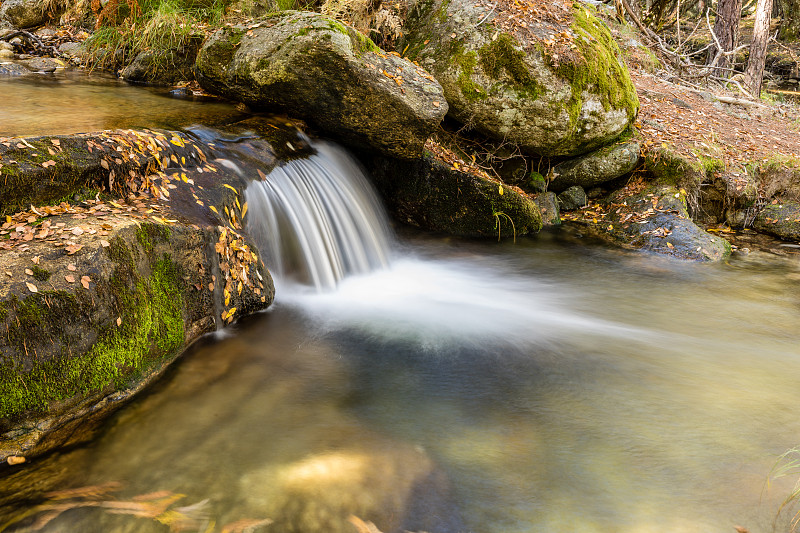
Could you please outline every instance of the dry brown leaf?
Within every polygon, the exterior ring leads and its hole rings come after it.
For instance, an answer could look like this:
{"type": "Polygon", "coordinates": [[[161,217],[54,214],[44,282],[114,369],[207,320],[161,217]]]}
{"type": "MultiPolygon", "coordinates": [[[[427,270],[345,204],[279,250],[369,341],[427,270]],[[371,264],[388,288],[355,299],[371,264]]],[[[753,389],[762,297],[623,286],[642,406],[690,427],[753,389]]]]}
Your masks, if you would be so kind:
{"type": "Polygon", "coordinates": [[[75,281],[75,277],[72,275],[65,275],[64,277],[67,282],[70,283],[74,283],[75,281]]]}
{"type": "Polygon", "coordinates": [[[27,268],[25,269],[24,270],[25,274],[32,276],[34,274],[32,270],[27,268]]]}
{"type": "Polygon", "coordinates": [[[82,285],[85,289],[89,289],[90,284],[91,280],[88,276],[82,276],[80,281],[82,285]]]}
{"type": "Polygon", "coordinates": [[[68,270],[72,271],[76,271],[77,269],[75,265],[73,264],[68,264],[67,267],[68,270]]]}
{"type": "Polygon", "coordinates": [[[34,293],[38,293],[38,288],[33,284],[29,282],[26,282],[26,285],[30,292],[34,293]]]}

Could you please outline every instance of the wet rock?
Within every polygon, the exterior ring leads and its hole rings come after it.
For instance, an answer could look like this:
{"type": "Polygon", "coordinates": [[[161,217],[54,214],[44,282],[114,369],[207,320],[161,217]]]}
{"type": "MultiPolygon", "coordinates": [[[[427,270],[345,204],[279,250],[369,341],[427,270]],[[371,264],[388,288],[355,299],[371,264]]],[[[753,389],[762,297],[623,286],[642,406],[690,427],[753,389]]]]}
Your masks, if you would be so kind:
{"type": "Polygon", "coordinates": [[[533,199],[540,211],[542,219],[543,226],[557,226],[561,224],[558,200],[555,193],[551,192],[544,192],[537,195],[533,199]]]}
{"type": "Polygon", "coordinates": [[[367,160],[367,166],[389,209],[399,221],[418,227],[464,237],[513,237],[539,231],[542,225],[541,215],[537,206],[530,197],[494,180],[455,170],[448,165],[427,154],[423,158],[413,161],[401,161],[377,157],[367,160]]]}
{"type": "Polygon", "coordinates": [[[409,56],[432,73],[442,85],[453,118],[474,128],[491,138],[518,144],[529,153],[553,156],[569,156],[582,154],[612,141],[629,128],[638,111],[637,95],[619,49],[606,26],[595,17],[593,8],[575,2],[572,13],[574,21],[569,28],[537,23],[523,29],[500,29],[491,23],[498,13],[487,9],[480,0],[407,0],[408,14],[404,27],[405,40],[400,44],[409,56]],[[569,54],[558,55],[547,45],[558,32],[568,32],[575,45],[569,54]]]}
{"type": "Polygon", "coordinates": [[[218,31],[208,39],[198,55],[197,66],[198,80],[204,89],[244,103],[259,110],[284,112],[302,119],[322,131],[356,147],[376,149],[386,155],[403,159],[419,158],[425,141],[437,128],[448,109],[440,85],[423,69],[400,57],[383,53],[375,44],[354,29],[315,13],[287,11],[264,17],[247,26],[230,27],[218,31]]]}
{"type": "Polygon", "coordinates": [[[7,49],[0,49],[0,60],[3,60],[14,59],[16,56],[13,50],[7,49]]]}
{"type": "Polygon", "coordinates": [[[63,62],[52,58],[43,58],[38,57],[19,61],[19,63],[32,72],[47,73],[53,72],[59,68],[63,68],[63,62]]]}
{"type": "MultiPolygon", "coordinates": [[[[6,189],[0,209],[4,216],[0,234],[0,327],[7,333],[0,338],[0,461],[9,456],[33,456],[83,441],[100,421],[157,376],[188,344],[202,334],[269,305],[275,295],[270,276],[241,227],[244,210],[239,199],[249,179],[242,173],[215,166],[219,153],[181,133],[125,130],[100,134],[16,139],[0,145],[0,156],[6,163],[0,170],[6,189]],[[81,201],[51,205],[46,202],[79,192],[81,201]],[[121,198],[106,202],[98,198],[101,188],[121,198]],[[20,204],[28,210],[12,214],[20,204]]],[[[266,146],[260,151],[265,167],[276,162],[266,146]]]]}
{"type": "Polygon", "coordinates": [[[640,152],[640,144],[635,141],[629,141],[614,144],[604,147],[589,154],[556,165],[553,169],[553,179],[548,183],[548,188],[555,191],[561,191],[575,185],[588,189],[620,177],[632,171],[638,163],[640,152]]]}
{"type": "Polygon", "coordinates": [[[674,187],[662,185],[656,185],[626,198],[612,195],[610,202],[611,206],[622,205],[611,210],[607,221],[613,229],[599,228],[632,246],[646,250],[683,259],[702,261],[720,261],[725,259],[731,254],[731,246],[726,240],[705,231],[694,223],[687,212],[685,195],[674,187]]]}
{"type": "Polygon", "coordinates": [[[800,241],[800,202],[792,201],[776,201],[765,206],[758,214],[754,223],[754,228],[765,233],[787,240],[800,241]]]}
{"type": "Polygon", "coordinates": [[[587,204],[587,196],[583,188],[577,185],[568,188],[557,196],[558,205],[562,211],[569,211],[583,207],[587,204]]]}
{"type": "Polygon", "coordinates": [[[14,63],[0,63],[0,76],[20,76],[25,75],[30,73],[30,71],[21,65],[14,63]]]}

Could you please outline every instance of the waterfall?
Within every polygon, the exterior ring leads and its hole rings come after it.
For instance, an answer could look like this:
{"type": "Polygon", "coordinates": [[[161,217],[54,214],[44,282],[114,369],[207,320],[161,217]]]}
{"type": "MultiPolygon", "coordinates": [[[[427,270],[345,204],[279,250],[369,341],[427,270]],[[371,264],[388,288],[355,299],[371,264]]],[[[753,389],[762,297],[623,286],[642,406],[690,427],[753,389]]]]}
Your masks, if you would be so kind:
{"type": "Polygon", "coordinates": [[[267,175],[264,180],[251,183],[245,193],[249,208],[248,230],[255,240],[277,282],[294,282],[312,285],[318,291],[333,289],[346,276],[379,269],[388,266],[391,232],[382,205],[359,164],[343,149],[331,143],[315,141],[313,145],[317,153],[305,159],[286,161],[267,175]]]}

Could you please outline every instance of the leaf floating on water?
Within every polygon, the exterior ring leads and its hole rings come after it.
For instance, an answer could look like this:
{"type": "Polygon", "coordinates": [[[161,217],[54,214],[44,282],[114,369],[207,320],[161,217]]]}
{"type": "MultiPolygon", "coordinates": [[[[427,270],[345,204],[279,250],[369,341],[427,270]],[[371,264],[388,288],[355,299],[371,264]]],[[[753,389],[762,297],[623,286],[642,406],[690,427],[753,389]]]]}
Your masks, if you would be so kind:
{"type": "Polygon", "coordinates": [[[30,292],[34,293],[38,293],[38,288],[33,284],[29,282],[26,282],[26,285],[30,292]]]}

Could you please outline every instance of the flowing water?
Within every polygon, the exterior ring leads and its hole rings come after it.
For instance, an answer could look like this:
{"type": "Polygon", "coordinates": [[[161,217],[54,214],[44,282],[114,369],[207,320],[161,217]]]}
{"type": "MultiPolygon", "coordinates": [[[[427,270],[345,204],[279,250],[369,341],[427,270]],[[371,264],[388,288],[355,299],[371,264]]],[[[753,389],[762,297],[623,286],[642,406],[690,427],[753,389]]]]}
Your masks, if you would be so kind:
{"type": "MultiPolygon", "coordinates": [[[[346,519],[351,512],[385,530],[443,532],[729,532],[740,525],[752,532],[786,531],[786,517],[772,521],[794,478],[764,484],[777,456],[800,443],[800,262],[755,254],[718,265],[692,264],[609,249],[558,231],[501,243],[430,237],[408,229],[393,237],[353,163],[335,147],[326,144],[316,157],[286,164],[247,192],[251,216],[281,228],[282,243],[268,251],[279,278],[276,304],[268,311],[197,343],[160,383],[113,418],[92,444],[34,461],[0,482],[7,508],[30,509],[45,499],[36,491],[120,483],[108,500],[142,502],[182,494],[180,513],[199,518],[191,531],[204,531],[203,519],[221,526],[247,518],[276,520],[262,531],[356,532],[346,519]],[[306,257],[336,259],[302,267],[299,280],[290,276],[306,257]]],[[[45,526],[44,531],[165,531],[168,527],[147,517],[109,513],[109,505],[67,510],[45,526]]]]}

